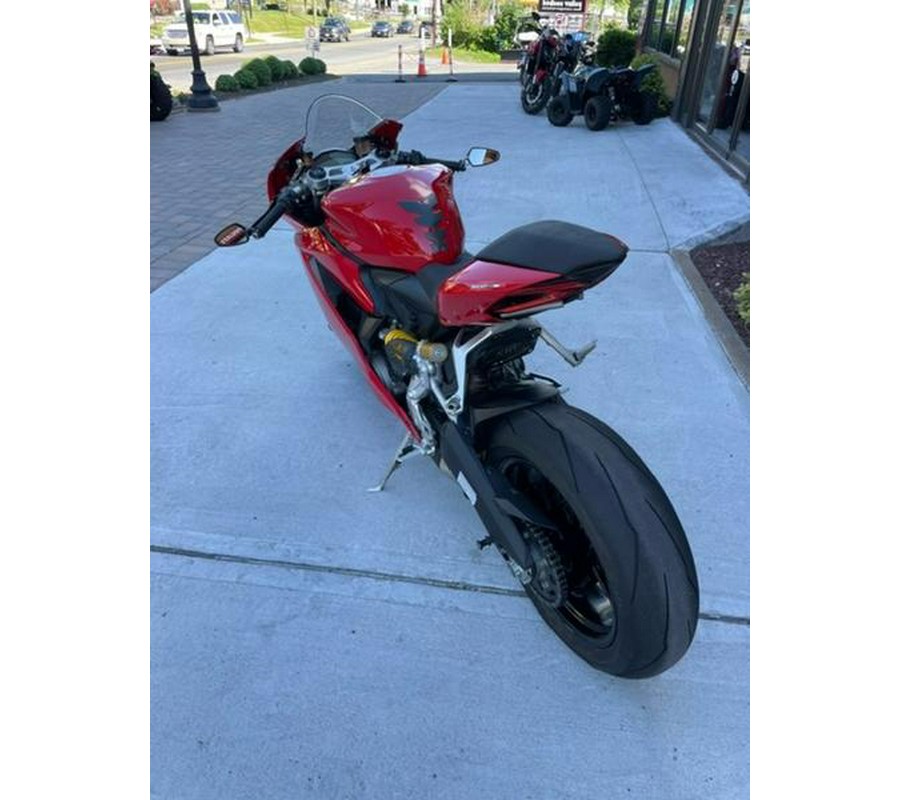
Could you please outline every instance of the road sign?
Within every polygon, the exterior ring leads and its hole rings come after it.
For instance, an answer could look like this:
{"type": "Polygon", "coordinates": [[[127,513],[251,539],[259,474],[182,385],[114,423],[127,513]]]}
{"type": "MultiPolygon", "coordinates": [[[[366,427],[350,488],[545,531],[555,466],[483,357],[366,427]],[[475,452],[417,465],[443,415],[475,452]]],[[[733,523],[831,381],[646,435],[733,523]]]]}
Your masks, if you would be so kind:
{"type": "Polygon", "coordinates": [[[538,11],[543,14],[548,14],[552,13],[559,14],[584,14],[586,7],[586,0],[539,0],[538,11]]]}

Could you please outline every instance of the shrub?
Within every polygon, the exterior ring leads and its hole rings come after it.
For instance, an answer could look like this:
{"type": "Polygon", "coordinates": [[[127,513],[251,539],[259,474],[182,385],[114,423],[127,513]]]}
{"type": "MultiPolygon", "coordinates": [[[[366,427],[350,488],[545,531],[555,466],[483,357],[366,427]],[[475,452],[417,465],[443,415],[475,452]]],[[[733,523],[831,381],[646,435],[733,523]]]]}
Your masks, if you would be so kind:
{"type": "MultiPolygon", "coordinates": [[[[658,68],[644,78],[641,84],[641,90],[653,94],[657,97],[657,117],[664,117],[670,114],[672,107],[672,102],[667,93],[665,84],[658,68]]],[[[635,69],[646,64],[653,63],[658,64],[657,58],[649,54],[640,54],[633,59],[630,66],[635,69]]]]}
{"type": "Polygon", "coordinates": [[[637,35],[632,31],[610,28],[598,37],[596,49],[595,64],[599,66],[615,67],[629,64],[636,55],[637,35]]]}
{"type": "Polygon", "coordinates": [[[250,71],[256,76],[259,88],[271,84],[272,80],[271,70],[266,62],[260,58],[254,58],[247,62],[242,68],[250,71]]]}
{"type": "Polygon", "coordinates": [[[448,28],[453,30],[453,48],[465,48],[469,47],[477,49],[480,45],[483,29],[481,21],[473,10],[460,3],[454,3],[445,7],[444,15],[439,24],[439,36],[443,42],[448,42],[448,28]]]}
{"type": "Polygon", "coordinates": [[[294,79],[298,77],[299,71],[296,65],[292,61],[286,60],[281,61],[284,79],[294,79]]]}
{"type": "Polygon", "coordinates": [[[244,68],[235,73],[234,77],[238,83],[241,89],[250,90],[258,88],[259,84],[256,73],[248,69],[244,68]]]}
{"type": "Polygon", "coordinates": [[[215,82],[215,91],[222,92],[236,92],[240,90],[240,85],[237,79],[233,76],[229,74],[223,74],[218,76],[215,82]]]}
{"type": "Polygon", "coordinates": [[[263,59],[265,63],[269,68],[271,75],[272,82],[277,82],[284,79],[284,70],[282,65],[282,61],[275,56],[271,55],[263,59]]]}
{"type": "Polygon", "coordinates": [[[319,59],[311,57],[305,57],[299,64],[299,71],[306,75],[315,75],[324,73],[326,70],[326,64],[319,59]]]}
{"type": "Polygon", "coordinates": [[[750,278],[749,273],[744,273],[745,279],[734,293],[734,298],[736,302],[737,313],[749,326],[750,322],[750,278]]]}

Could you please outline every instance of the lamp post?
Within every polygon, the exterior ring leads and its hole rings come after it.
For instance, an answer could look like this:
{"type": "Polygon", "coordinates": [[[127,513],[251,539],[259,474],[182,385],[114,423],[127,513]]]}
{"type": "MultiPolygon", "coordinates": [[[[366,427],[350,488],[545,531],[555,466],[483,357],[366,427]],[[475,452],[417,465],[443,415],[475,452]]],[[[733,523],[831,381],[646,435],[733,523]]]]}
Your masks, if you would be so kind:
{"type": "Polygon", "coordinates": [[[216,111],[220,110],[218,102],[207,82],[205,74],[202,69],[196,39],[190,0],[183,0],[189,37],[193,65],[191,93],[186,106],[188,111],[216,111]]]}

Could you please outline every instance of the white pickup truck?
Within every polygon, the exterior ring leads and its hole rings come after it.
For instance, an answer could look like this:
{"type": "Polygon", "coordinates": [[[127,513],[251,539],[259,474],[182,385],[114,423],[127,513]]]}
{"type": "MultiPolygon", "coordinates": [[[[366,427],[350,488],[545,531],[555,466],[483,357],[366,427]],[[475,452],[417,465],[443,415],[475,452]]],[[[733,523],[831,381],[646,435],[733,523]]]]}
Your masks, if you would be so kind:
{"type": "MultiPolygon", "coordinates": [[[[235,52],[242,52],[247,34],[247,30],[239,14],[233,11],[214,10],[192,11],[194,30],[198,48],[202,50],[208,55],[213,55],[217,48],[229,47],[235,52]]],[[[165,28],[162,38],[162,46],[169,55],[176,55],[182,51],[190,49],[190,45],[186,20],[183,16],[165,28]]]]}

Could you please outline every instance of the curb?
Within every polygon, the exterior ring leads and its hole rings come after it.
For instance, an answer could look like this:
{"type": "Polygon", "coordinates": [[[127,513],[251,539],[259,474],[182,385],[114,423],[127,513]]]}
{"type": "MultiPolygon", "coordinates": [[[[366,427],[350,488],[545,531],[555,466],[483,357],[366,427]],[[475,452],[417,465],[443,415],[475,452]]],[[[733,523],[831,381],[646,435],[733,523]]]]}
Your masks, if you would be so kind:
{"type": "Polygon", "coordinates": [[[750,386],[750,352],[706,284],[702,276],[695,266],[690,256],[690,250],[697,246],[720,238],[724,232],[717,228],[717,233],[692,238],[689,249],[682,244],[670,250],[670,255],[698,302],[708,323],[740,380],[749,392],[750,386]]]}

